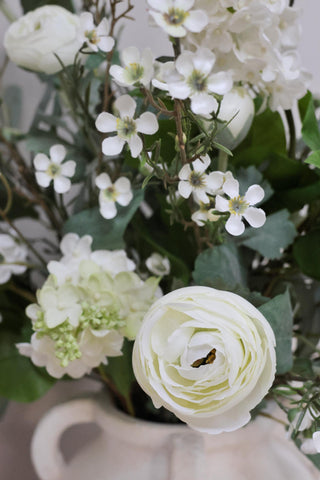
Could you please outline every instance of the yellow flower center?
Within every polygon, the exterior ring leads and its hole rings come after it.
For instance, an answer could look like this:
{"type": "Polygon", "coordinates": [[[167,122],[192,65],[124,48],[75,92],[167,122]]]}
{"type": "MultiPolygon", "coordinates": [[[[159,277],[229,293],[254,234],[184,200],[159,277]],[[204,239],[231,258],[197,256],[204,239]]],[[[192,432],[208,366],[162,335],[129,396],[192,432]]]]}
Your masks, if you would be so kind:
{"type": "Polygon", "coordinates": [[[119,136],[124,139],[128,139],[129,138],[136,133],[136,124],[135,122],[132,118],[126,117],[123,119],[117,118],[117,131],[119,136]]]}
{"type": "Polygon", "coordinates": [[[165,20],[169,25],[171,25],[178,26],[183,24],[188,16],[190,14],[182,9],[171,7],[166,14],[165,12],[163,16],[165,20]]]}
{"type": "Polygon", "coordinates": [[[85,33],[85,37],[88,38],[88,39],[90,43],[95,44],[99,43],[100,39],[97,34],[96,30],[92,30],[90,31],[86,31],[85,33]]]}
{"type": "Polygon", "coordinates": [[[59,164],[51,163],[48,168],[46,172],[51,178],[53,178],[60,174],[61,169],[59,164]]]}
{"type": "Polygon", "coordinates": [[[238,197],[235,197],[229,200],[229,210],[231,214],[238,215],[243,215],[249,206],[249,202],[248,204],[243,197],[239,195],[238,197]]]}

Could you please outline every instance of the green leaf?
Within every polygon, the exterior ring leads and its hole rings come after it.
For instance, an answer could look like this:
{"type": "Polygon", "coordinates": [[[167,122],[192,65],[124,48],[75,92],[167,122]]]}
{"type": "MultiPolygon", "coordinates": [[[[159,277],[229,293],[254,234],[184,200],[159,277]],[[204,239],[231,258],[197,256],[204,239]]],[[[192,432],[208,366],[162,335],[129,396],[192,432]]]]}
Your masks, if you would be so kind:
{"type": "Polygon", "coordinates": [[[305,235],[299,237],[296,241],[293,248],[293,256],[303,273],[309,276],[320,280],[320,257],[319,253],[320,239],[320,227],[311,231],[305,235]]]}
{"type": "Polygon", "coordinates": [[[320,180],[308,185],[294,188],[281,192],[277,195],[277,199],[281,201],[291,211],[296,211],[304,207],[304,205],[312,203],[315,200],[320,198],[320,180]]]}
{"type": "Polygon", "coordinates": [[[286,249],[293,241],[297,233],[293,224],[289,219],[289,212],[286,210],[282,210],[268,216],[264,225],[259,228],[248,228],[240,239],[240,244],[257,251],[266,258],[273,259],[280,259],[282,254],[282,249],[286,249]]]}
{"type": "Polygon", "coordinates": [[[302,118],[302,127],[301,134],[302,132],[302,137],[305,142],[313,151],[320,150],[320,133],[314,107],[314,101],[312,96],[310,92],[308,94],[308,100],[306,112],[304,118],[302,118]]]}
{"type": "Polygon", "coordinates": [[[306,455],[309,459],[318,469],[319,471],[320,469],[320,454],[316,454],[314,455],[306,455]]]}
{"type": "Polygon", "coordinates": [[[316,150],[310,155],[308,157],[305,161],[305,163],[309,164],[314,165],[319,168],[320,168],[320,150],[316,150]]]}
{"type": "Polygon", "coordinates": [[[116,357],[108,357],[108,365],[103,368],[106,373],[108,377],[111,377],[113,382],[120,394],[124,396],[126,399],[129,398],[132,385],[135,380],[135,376],[133,372],[132,365],[132,355],[133,343],[125,339],[124,344],[122,349],[123,355],[116,357]]]}
{"type": "Polygon", "coordinates": [[[2,331],[0,337],[0,396],[12,400],[20,402],[30,402],[37,399],[46,393],[56,381],[50,377],[41,369],[35,367],[27,357],[20,355],[15,345],[21,339],[11,333],[2,331]]]}
{"type": "Polygon", "coordinates": [[[107,220],[102,217],[98,208],[88,209],[70,217],[64,225],[63,230],[64,234],[71,232],[76,233],[81,236],[88,234],[93,237],[93,249],[108,249],[112,250],[122,248],[124,247],[123,236],[127,226],[143,199],[144,192],[141,190],[134,192],[134,198],[127,207],[122,207],[117,205],[118,214],[113,220],[107,220]]]}
{"type": "Polygon", "coordinates": [[[293,322],[293,316],[289,294],[287,290],[285,293],[277,296],[260,307],[259,310],[266,318],[273,329],[276,339],[277,374],[283,374],[287,372],[292,368],[293,360],[291,346],[293,322]]]}
{"type": "Polygon", "coordinates": [[[244,195],[250,186],[256,184],[260,185],[265,191],[265,195],[263,199],[263,202],[267,201],[273,194],[273,190],[270,185],[268,181],[264,179],[262,174],[256,167],[252,165],[247,168],[240,168],[237,174],[237,180],[239,181],[240,189],[240,195],[244,195]]]}
{"type": "Polygon", "coordinates": [[[195,268],[193,274],[194,282],[198,285],[204,285],[216,288],[221,288],[221,283],[228,285],[231,290],[238,285],[246,285],[246,270],[238,250],[235,244],[230,242],[204,251],[197,258],[195,262],[195,268]]]}
{"type": "Polygon", "coordinates": [[[26,13],[37,8],[47,5],[58,5],[67,9],[71,11],[72,12],[74,12],[74,8],[73,5],[72,0],[20,0],[24,13],[26,13]]]}
{"type": "Polygon", "coordinates": [[[310,359],[306,358],[295,358],[293,363],[292,372],[293,375],[301,376],[301,377],[310,379],[314,379],[316,375],[315,374],[312,367],[312,363],[310,359]]]}

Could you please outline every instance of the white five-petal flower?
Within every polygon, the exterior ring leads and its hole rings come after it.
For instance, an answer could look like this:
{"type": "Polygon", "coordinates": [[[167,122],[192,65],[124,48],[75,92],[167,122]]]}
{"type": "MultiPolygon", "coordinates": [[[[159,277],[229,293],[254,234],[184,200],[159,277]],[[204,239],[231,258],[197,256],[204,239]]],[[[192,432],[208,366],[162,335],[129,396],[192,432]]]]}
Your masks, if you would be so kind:
{"type": "Polygon", "coordinates": [[[170,272],[170,262],[168,258],[163,256],[158,253],[153,253],[151,256],[146,259],[146,265],[149,271],[154,274],[160,276],[168,275],[170,272]]]}
{"type": "Polygon", "coordinates": [[[102,173],[97,177],[95,182],[98,188],[101,190],[99,196],[100,213],[104,218],[109,219],[114,218],[117,214],[117,210],[115,204],[116,202],[122,206],[126,206],[132,201],[133,195],[130,182],[127,178],[123,177],[118,178],[114,184],[112,183],[110,178],[108,174],[102,173]]]}
{"type": "Polygon", "coordinates": [[[226,230],[232,235],[236,236],[240,235],[244,232],[245,226],[242,220],[243,216],[252,227],[257,228],[262,227],[266,220],[265,212],[260,208],[251,207],[260,202],[264,197],[264,191],[262,187],[258,185],[251,185],[244,196],[239,195],[239,182],[234,179],[228,179],[223,185],[223,192],[229,196],[229,201],[218,194],[216,197],[215,209],[221,212],[230,212],[230,216],[226,223],[226,230]]]}
{"type": "Polygon", "coordinates": [[[206,48],[200,48],[195,52],[186,51],[180,55],[176,61],[176,68],[181,76],[180,80],[174,81],[168,81],[168,89],[171,96],[175,98],[184,99],[191,98],[191,110],[196,114],[207,116],[212,112],[217,109],[218,103],[212,94],[224,95],[231,90],[233,83],[232,77],[230,72],[219,71],[213,74],[213,70],[216,60],[216,55],[206,48]]]}
{"type": "Polygon", "coordinates": [[[112,37],[108,36],[109,30],[109,23],[106,17],[101,21],[97,27],[95,26],[92,13],[88,12],[85,12],[80,15],[80,19],[79,40],[84,43],[88,49],[94,52],[98,52],[99,49],[105,52],[111,51],[114,46],[115,42],[112,37]]]}
{"type": "Polygon", "coordinates": [[[70,189],[71,185],[70,178],[75,174],[76,163],[72,160],[62,163],[66,155],[66,148],[62,145],[58,144],[52,146],[50,149],[50,157],[42,153],[36,155],[33,162],[36,170],[35,174],[37,182],[41,187],[47,188],[53,179],[54,190],[59,194],[65,193],[70,189]]]}
{"type": "Polygon", "coordinates": [[[132,157],[134,158],[138,157],[142,150],[143,144],[141,139],[137,133],[153,135],[159,128],[156,116],[150,112],[145,112],[138,118],[134,119],[136,103],[129,95],[122,95],[114,102],[114,108],[118,113],[117,117],[107,112],[102,112],[98,117],[96,121],[96,128],[103,133],[116,132],[116,136],[109,137],[103,140],[102,145],[102,150],[104,154],[110,156],[119,154],[122,150],[125,143],[128,143],[132,157]]]}
{"type": "Polygon", "coordinates": [[[151,50],[147,47],[141,54],[137,47],[131,46],[124,49],[121,53],[121,61],[123,66],[116,65],[112,65],[110,69],[110,74],[118,85],[123,86],[129,86],[137,84],[141,84],[147,86],[150,82],[154,72],[153,63],[154,58],[151,50]]]}
{"type": "Polygon", "coordinates": [[[187,30],[197,33],[203,30],[208,23],[208,17],[204,10],[191,10],[194,4],[194,0],[148,0],[149,5],[155,10],[148,11],[158,25],[164,29],[170,36],[178,38],[186,36],[187,30]]]}

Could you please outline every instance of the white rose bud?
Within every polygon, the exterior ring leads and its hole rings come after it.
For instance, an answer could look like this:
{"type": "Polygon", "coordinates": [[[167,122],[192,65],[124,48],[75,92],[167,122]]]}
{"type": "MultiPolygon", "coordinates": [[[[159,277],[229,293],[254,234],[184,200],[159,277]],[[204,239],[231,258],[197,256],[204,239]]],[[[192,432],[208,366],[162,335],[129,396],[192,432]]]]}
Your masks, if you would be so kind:
{"type": "Polygon", "coordinates": [[[61,65],[55,55],[56,54],[65,66],[73,64],[75,56],[81,45],[77,37],[78,28],[80,24],[78,16],[73,14],[63,7],[52,5],[48,5],[36,9],[28,13],[12,23],[6,33],[4,41],[4,45],[8,55],[11,60],[18,65],[37,72],[42,72],[48,74],[54,74],[62,69],[61,65]]]}
{"type": "Polygon", "coordinates": [[[235,430],[246,424],[250,419],[250,412],[264,397],[273,383],[276,363],[274,334],[269,324],[262,314],[246,300],[235,294],[206,287],[187,287],[172,292],[156,301],[145,315],[144,320],[135,342],[133,354],[133,365],[136,378],[142,388],[151,398],[156,407],[164,406],[193,429],[212,434],[235,430]]]}

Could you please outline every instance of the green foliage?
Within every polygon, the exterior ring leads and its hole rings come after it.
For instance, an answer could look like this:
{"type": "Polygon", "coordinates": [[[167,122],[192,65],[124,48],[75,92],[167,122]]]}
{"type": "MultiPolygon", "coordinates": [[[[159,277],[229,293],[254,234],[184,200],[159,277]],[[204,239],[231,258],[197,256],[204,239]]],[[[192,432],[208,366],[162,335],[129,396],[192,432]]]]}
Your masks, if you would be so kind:
{"type": "Polygon", "coordinates": [[[309,91],[300,104],[300,109],[302,120],[302,127],[301,134],[302,132],[302,137],[307,146],[313,151],[320,150],[320,133],[317,119],[316,118],[314,106],[314,101],[311,93],[309,91]],[[306,109],[304,108],[306,104],[306,109]]]}
{"type": "Polygon", "coordinates": [[[72,12],[74,12],[74,8],[72,0],[20,0],[21,5],[23,9],[24,13],[26,13],[37,8],[47,5],[58,5],[67,9],[71,11],[72,12]]]}
{"type": "Polygon", "coordinates": [[[229,287],[228,289],[232,290],[238,285],[246,285],[246,269],[239,251],[235,244],[230,242],[204,251],[197,257],[193,274],[193,279],[196,284],[208,286],[215,288],[221,288],[222,284],[229,287]]]}
{"type": "Polygon", "coordinates": [[[310,155],[309,156],[305,161],[305,163],[313,165],[319,168],[320,168],[320,150],[316,150],[310,155]]]}
{"type": "Polygon", "coordinates": [[[102,217],[97,207],[82,211],[70,217],[64,225],[63,230],[64,234],[71,232],[76,233],[82,236],[89,233],[93,238],[93,249],[108,249],[112,250],[122,248],[124,248],[123,235],[129,223],[143,199],[144,194],[143,191],[135,191],[133,199],[127,207],[117,206],[118,213],[115,219],[107,220],[102,217]]]}
{"type": "Polygon", "coordinates": [[[315,377],[315,373],[314,373],[311,360],[308,358],[295,358],[293,364],[292,371],[293,375],[300,376],[305,379],[314,379],[315,377]]]}
{"type": "Polygon", "coordinates": [[[9,332],[2,331],[0,337],[0,396],[12,400],[20,402],[30,402],[36,400],[47,392],[53,385],[55,381],[42,370],[34,366],[28,358],[20,355],[15,344],[21,340],[19,337],[9,332]]]}
{"type": "Polygon", "coordinates": [[[281,258],[283,249],[285,249],[292,244],[297,233],[293,224],[289,219],[289,212],[286,210],[283,210],[267,216],[265,224],[260,228],[256,229],[251,227],[247,229],[240,239],[240,244],[257,251],[266,258],[273,259],[277,259],[281,258]]]}
{"type": "Polygon", "coordinates": [[[296,241],[293,248],[293,255],[299,267],[303,273],[320,281],[320,257],[319,253],[320,239],[320,228],[316,228],[305,235],[299,237],[296,241]]]}
{"type": "Polygon", "coordinates": [[[289,294],[287,290],[285,293],[277,296],[259,308],[260,312],[264,315],[270,324],[275,334],[276,340],[277,374],[283,374],[287,372],[292,368],[293,360],[291,348],[291,344],[293,323],[293,316],[289,294]]]}
{"type": "Polygon", "coordinates": [[[270,185],[268,181],[264,179],[262,173],[254,166],[252,165],[247,168],[240,168],[237,172],[236,178],[239,182],[240,190],[240,195],[244,195],[249,187],[252,185],[257,184],[261,186],[264,189],[265,195],[263,199],[263,202],[267,201],[273,194],[273,190],[270,185]]]}
{"type": "Polygon", "coordinates": [[[107,366],[102,367],[108,377],[112,379],[112,382],[116,387],[120,394],[124,396],[127,400],[130,396],[131,388],[135,378],[132,367],[132,356],[133,342],[129,342],[126,338],[122,349],[123,355],[116,357],[109,357],[107,366]]]}

